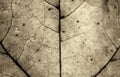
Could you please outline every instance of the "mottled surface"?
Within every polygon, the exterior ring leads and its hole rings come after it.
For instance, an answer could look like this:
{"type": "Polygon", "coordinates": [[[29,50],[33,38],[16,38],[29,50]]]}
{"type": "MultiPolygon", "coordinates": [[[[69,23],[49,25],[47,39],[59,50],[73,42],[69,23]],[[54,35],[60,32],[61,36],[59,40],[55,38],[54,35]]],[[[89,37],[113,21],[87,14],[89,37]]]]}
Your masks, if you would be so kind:
{"type": "Polygon", "coordinates": [[[0,0],[0,77],[120,77],[120,26],[119,17],[120,11],[119,13],[120,7],[120,0],[0,0]]]}
{"type": "MultiPolygon", "coordinates": [[[[1,62],[0,63],[2,68],[0,68],[1,72],[0,73],[4,72],[5,74],[9,74],[13,76],[14,77],[24,77],[28,76],[33,77],[59,77],[59,53],[58,49],[59,45],[58,28],[58,22],[59,14],[57,9],[51,5],[49,5],[46,1],[42,0],[15,0],[7,1],[2,0],[3,3],[0,3],[3,5],[0,5],[1,11],[0,11],[2,15],[1,16],[0,32],[1,36],[0,37],[0,42],[2,39],[2,43],[0,43],[4,46],[2,48],[0,45],[1,53],[3,53],[3,48],[7,49],[5,50],[6,52],[8,51],[7,55],[9,56],[11,55],[14,61],[17,61],[14,63],[19,63],[14,66],[22,67],[22,69],[21,69],[26,75],[26,76],[21,73],[21,76],[14,75],[14,71],[12,73],[11,70],[14,70],[17,68],[12,68],[11,65],[7,72],[5,71],[9,65],[9,59],[8,61],[8,65],[7,65],[7,61],[0,59],[1,62]],[[4,68],[4,61],[5,61],[7,66],[4,68]],[[5,21],[3,25],[2,22],[2,21],[5,21]],[[5,14],[8,14],[8,16],[6,15],[5,14]],[[8,6],[9,10],[7,8],[8,6]],[[10,11],[10,12],[7,11],[11,10],[10,11]],[[10,23],[8,22],[9,20],[10,22],[10,23]],[[5,3],[7,4],[2,4],[5,3]]],[[[15,74],[19,73],[20,70],[19,70],[15,72],[15,74]]],[[[3,58],[1,54],[0,56],[3,58]]],[[[3,77],[7,75],[2,76],[3,77]]]]}
{"type": "Polygon", "coordinates": [[[62,33],[61,31],[62,43],[62,77],[95,77],[99,75],[99,77],[118,77],[120,76],[118,73],[120,69],[119,68],[117,69],[113,67],[117,67],[120,62],[119,61],[116,63],[113,62],[113,64],[109,63],[111,59],[114,55],[114,53],[118,52],[117,48],[119,48],[120,42],[120,32],[119,19],[119,15],[118,4],[119,4],[117,0],[109,0],[108,2],[104,0],[88,0],[79,2],[77,2],[81,0],[63,0],[61,1],[62,13],[63,17],[61,21],[61,27],[62,33]],[[103,73],[103,71],[102,71],[105,67],[106,70],[105,66],[107,66],[107,68],[111,68],[111,72],[110,70],[103,73]],[[111,73],[113,70],[113,69],[117,71],[114,71],[115,75],[113,76],[107,74],[111,73]],[[104,75],[105,76],[101,75],[101,71],[104,75]],[[77,10],[76,8],[77,6],[77,10]]]}

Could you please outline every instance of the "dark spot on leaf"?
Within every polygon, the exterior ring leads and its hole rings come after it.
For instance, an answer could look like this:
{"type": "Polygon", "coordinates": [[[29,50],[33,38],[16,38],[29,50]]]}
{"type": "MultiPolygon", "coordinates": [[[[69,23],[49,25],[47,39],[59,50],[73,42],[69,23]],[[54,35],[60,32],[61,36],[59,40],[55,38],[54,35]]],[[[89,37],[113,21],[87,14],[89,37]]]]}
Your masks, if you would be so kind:
{"type": "Polygon", "coordinates": [[[114,50],[111,50],[111,52],[114,52],[114,50]]]}
{"type": "Polygon", "coordinates": [[[105,5],[109,4],[108,3],[108,0],[104,0],[105,5]]]}
{"type": "Polygon", "coordinates": [[[4,21],[1,21],[0,23],[3,24],[5,24],[4,21]]]}
{"type": "Polygon", "coordinates": [[[37,60],[40,62],[41,60],[42,59],[37,60]]]}
{"type": "Polygon", "coordinates": [[[49,11],[53,9],[54,8],[48,8],[49,11]]]}
{"type": "Polygon", "coordinates": [[[101,23],[97,22],[97,26],[98,25],[101,23]]]}
{"type": "Polygon", "coordinates": [[[38,52],[39,50],[40,49],[35,50],[38,52]]]}
{"type": "Polygon", "coordinates": [[[109,8],[108,10],[107,8],[107,12],[110,12],[109,8]]]}
{"type": "Polygon", "coordinates": [[[24,22],[22,26],[25,26],[25,24],[24,22]]]}
{"type": "Polygon", "coordinates": [[[77,23],[79,23],[79,20],[77,20],[77,23]]]}
{"type": "Polygon", "coordinates": [[[20,3],[17,4],[20,5],[20,3]]]}
{"type": "Polygon", "coordinates": [[[65,33],[65,31],[61,31],[64,33],[65,33]]]}
{"type": "Polygon", "coordinates": [[[80,27],[77,28],[80,29],[80,27]]]}
{"type": "Polygon", "coordinates": [[[89,59],[92,61],[93,61],[93,58],[89,59]]]}
{"type": "Polygon", "coordinates": [[[26,9],[28,6],[29,5],[25,5],[26,9]]]}
{"type": "Polygon", "coordinates": [[[69,37],[67,34],[66,37],[69,37]]]}
{"type": "Polygon", "coordinates": [[[85,42],[81,42],[84,44],[85,44],[85,42]]]}
{"type": "Polygon", "coordinates": [[[73,1],[75,0],[70,0],[73,1]]]}
{"type": "Polygon", "coordinates": [[[79,61],[76,62],[79,63],[79,61]]]}
{"type": "Polygon", "coordinates": [[[115,9],[118,7],[114,6],[114,10],[115,9]]]}
{"type": "Polygon", "coordinates": [[[110,19],[110,16],[107,17],[110,19]]]}
{"type": "Polygon", "coordinates": [[[14,35],[17,36],[18,36],[18,34],[14,35]]]}
{"type": "Polygon", "coordinates": [[[49,43],[48,39],[47,42],[49,43]]]}
{"type": "Polygon", "coordinates": [[[17,4],[17,2],[14,3],[17,4]]]}
{"type": "Polygon", "coordinates": [[[14,15],[12,15],[12,18],[14,18],[14,15]]]}

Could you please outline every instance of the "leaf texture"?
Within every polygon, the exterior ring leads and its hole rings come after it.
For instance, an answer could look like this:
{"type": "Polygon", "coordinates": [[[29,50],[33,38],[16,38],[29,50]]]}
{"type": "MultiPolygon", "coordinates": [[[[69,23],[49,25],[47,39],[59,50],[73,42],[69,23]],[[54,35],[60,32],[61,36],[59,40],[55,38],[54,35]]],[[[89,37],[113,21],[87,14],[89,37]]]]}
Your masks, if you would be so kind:
{"type": "Polygon", "coordinates": [[[119,72],[120,68],[119,66],[120,62],[120,25],[119,19],[120,1],[118,0],[0,0],[0,77],[118,77],[120,76],[119,72]]]}

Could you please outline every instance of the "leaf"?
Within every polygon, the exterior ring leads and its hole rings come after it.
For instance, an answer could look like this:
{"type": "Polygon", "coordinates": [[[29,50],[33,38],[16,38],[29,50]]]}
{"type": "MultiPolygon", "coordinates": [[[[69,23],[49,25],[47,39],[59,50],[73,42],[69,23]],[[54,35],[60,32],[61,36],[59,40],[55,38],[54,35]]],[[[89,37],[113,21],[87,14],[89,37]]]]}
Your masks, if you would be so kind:
{"type": "MultiPolygon", "coordinates": [[[[116,49],[119,49],[119,40],[120,30],[118,18],[118,6],[117,2],[110,0],[105,6],[105,2],[101,1],[93,0],[94,1],[88,0],[87,0],[77,9],[68,16],[63,18],[61,21],[61,25],[62,45],[62,51],[61,49],[62,55],[62,67],[63,77],[97,77],[108,64],[108,67],[111,60],[118,50],[116,49]],[[109,13],[108,11],[109,8],[109,13]],[[109,17],[110,15],[110,19],[109,17]]],[[[106,76],[105,74],[105,77],[109,77],[111,76],[106,76]]],[[[104,77],[102,76],[100,75],[100,77],[104,77]]]]}
{"type": "Polygon", "coordinates": [[[111,77],[119,77],[119,60],[120,40],[119,9],[119,1],[115,0],[58,0],[0,0],[0,57],[0,77],[12,77],[10,76],[17,77],[111,77]]]}
{"type": "MultiPolygon", "coordinates": [[[[10,9],[12,14],[9,15],[11,15],[10,20],[11,18],[10,28],[9,26],[8,32],[6,29],[6,34],[4,34],[4,37],[1,42],[2,47],[5,51],[7,56],[9,56],[16,64],[20,69],[26,76],[19,76],[22,77],[45,77],[59,77],[59,62],[58,43],[58,17],[59,14],[57,9],[51,5],[49,5],[46,1],[42,0],[10,0],[12,1],[9,8],[10,9]]],[[[0,70],[6,73],[7,72],[1,69],[0,70]]],[[[11,73],[12,76],[18,77],[13,74],[11,73]]],[[[3,32],[2,30],[1,34],[3,32]]],[[[10,73],[9,70],[8,73],[10,73]]],[[[3,0],[2,2],[4,2],[3,0]]],[[[7,27],[6,25],[5,27],[7,27]]]]}

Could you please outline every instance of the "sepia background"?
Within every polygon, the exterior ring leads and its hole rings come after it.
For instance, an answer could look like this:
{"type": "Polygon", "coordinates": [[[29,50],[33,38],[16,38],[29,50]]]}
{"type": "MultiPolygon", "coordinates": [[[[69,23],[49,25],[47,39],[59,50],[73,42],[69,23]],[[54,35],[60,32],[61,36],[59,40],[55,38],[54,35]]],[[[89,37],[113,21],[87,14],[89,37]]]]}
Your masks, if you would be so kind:
{"type": "Polygon", "coordinates": [[[0,77],[120,77],[120,0],[0,0],[0,77]]]}

